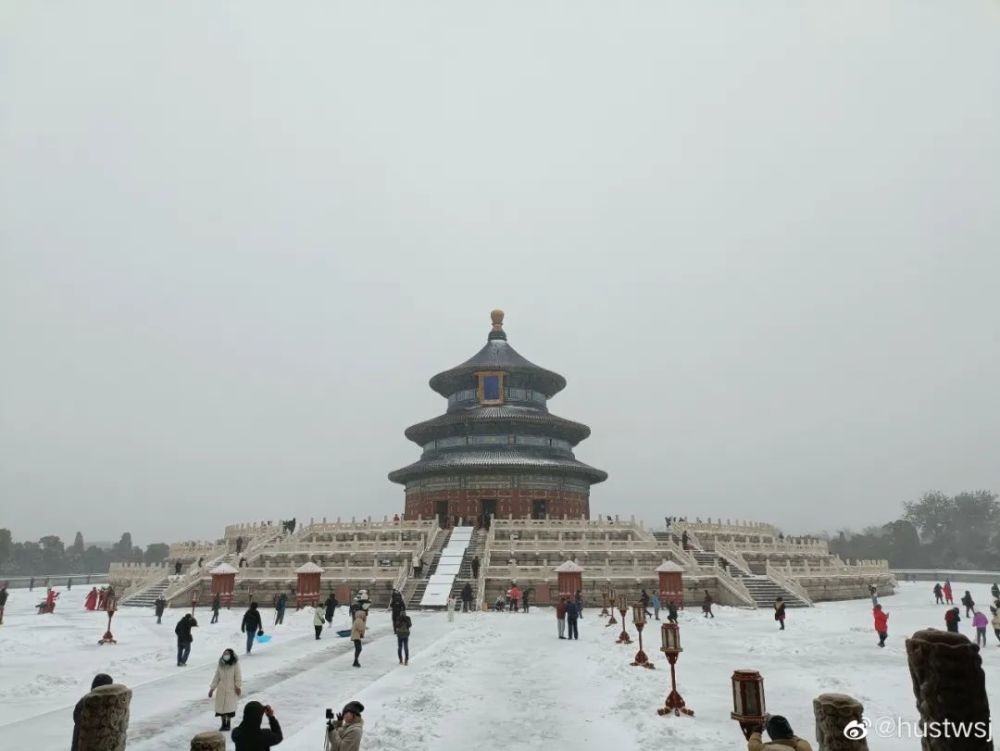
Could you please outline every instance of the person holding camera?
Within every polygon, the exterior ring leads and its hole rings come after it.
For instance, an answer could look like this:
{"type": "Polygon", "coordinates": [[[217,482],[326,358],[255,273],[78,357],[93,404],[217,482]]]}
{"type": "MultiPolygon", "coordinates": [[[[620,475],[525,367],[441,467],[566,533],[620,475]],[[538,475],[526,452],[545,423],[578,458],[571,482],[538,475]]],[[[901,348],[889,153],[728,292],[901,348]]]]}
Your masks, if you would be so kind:
{"type": "Polygon", "coordinates": [[[332,710],[327,710],[328,725],[327,732],[326,751],[359,751],[363,730],[363,720],[361,715],[365,708],[359,701],[351,701],[345,705],[342,712],[337,714],[336,718],[332,718],[332,710]]]}
{"type": "Polygon", "coordinates": [[[272,708],[257,701],[250,701],[245,705],[242,723],[232,730],[231,736],[235,745],[235,751],[266,751],[272,747],[281,743],[283,739],[281,728],[272,708]],[[269,729],[260,728],[264,715],[268,717],[269,729]]]}

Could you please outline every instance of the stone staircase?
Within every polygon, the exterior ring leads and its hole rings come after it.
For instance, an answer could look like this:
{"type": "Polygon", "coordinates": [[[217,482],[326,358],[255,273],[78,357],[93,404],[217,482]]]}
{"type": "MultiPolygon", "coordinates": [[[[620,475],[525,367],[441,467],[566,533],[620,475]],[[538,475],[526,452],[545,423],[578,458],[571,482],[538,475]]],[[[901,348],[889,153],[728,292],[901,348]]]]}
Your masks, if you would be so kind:
{"type": "Polygon", "coordinates": [[[165,577],[147,587],[140,590],[134,594],[128,597],[120,603],[122,606],[152,608],[159,597],[165,593],[170,584],[169,578],[165,577]]]}
{"type": "Polygon", "coordinates": [[[758,607],[772,608],[776,597],[782,597],[787,608],[810,607],[811,603],[805,602],[792,592],[786,589],[766,575],[748,575],[731,566],[730,574],[744,584],[750,593],[758,607]]]}
{"type": "Polygon", "coordinates": [[[407,582],[402,593],[407,609],[412,609],[418,607],[426,590],[429,578],[436,568],[442,552],[451,536],[451,531],[437,534],[432,545],[425,554],[425,560],[420,578],[413,576],[407,582]]]}
{"type": "Polygon", "coordinates": [[[812,603],[804,601],[795,593],[787,589],[770,577],[764,574],[748,574],[735,565],[723,566],[722,561],[724,557],[717,553],[692,548],[690,552],[700,565],[711,566],[717,565],[725,570],[730,576],[743,584],[749,592],[755,604],[760,608],[773,608],[774,601],[779,596],[783,598],[787,608],[810,607],[812,603]]]}
{"type": "Polygon", "coordinates": [[[486,531],[477,528],[473,533],[470,544],[464,554],[458,575],[452,587],[450,595],[457,601],[461,601],[461,593],[466,583],[470,583],[472,587],[474,600],[476,595],[477,585],[477,580],[473,578],[471,562],[477,555],[482,562],[485,546],[486,531]]]}

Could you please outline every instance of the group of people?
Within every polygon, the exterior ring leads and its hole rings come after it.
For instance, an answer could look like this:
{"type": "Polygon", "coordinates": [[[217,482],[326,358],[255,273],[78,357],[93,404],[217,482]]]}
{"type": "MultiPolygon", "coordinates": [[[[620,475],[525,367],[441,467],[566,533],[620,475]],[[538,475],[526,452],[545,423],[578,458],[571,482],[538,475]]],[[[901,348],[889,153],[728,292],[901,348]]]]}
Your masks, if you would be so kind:
{"type": "Polygon", "coordinates": [[[86,597],[84,603],[85,609],[89,611],[100,610],[106,610],[108,603],[114,596],[114,591],[111,586],[107,586],[100,589],[93,587],[86,597]]]}
{"type": "MultiPolygon", "coordinates": [[[[965,609],[965,618],[972,620],[972,625],[976,632],[976,644],[985,648],[987,641],[987,629],[991,626],[1000,645],[1000,585],[994,583],[991,587],[993,602],[989,607],[992,616],[988,616],[981,610],[976,608],[976,603],[968,589],[960,599],[960,603],[965,609]]],[[[959,633],[959,624],[962,619],[960,607],[954,605],[952,588],[950,580],[946,579],[944,585],[936,583],[932,590],[935,597],[935,604],[953,605],[945,613],[944,618],[947,631],[959,633]]]]}

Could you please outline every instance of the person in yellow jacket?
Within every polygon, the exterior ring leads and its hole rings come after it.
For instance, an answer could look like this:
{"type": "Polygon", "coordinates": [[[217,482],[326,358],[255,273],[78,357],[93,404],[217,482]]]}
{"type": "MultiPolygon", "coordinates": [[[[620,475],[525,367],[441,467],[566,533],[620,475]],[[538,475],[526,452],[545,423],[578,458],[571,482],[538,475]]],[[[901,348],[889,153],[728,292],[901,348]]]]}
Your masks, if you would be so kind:
{"type": "Polygon", "coordinates": [[[767,732],[771,740],[766,743],[762,742],[761,731],[752,733],[748,742],[748,751],[763,751],[768,748],[776,751],[780,749],[794,749],[794,751],[812,751],[811,745],[805,740],[795,736],[786,718],[779,715],[769,716],[765,726],[767,732]]]}

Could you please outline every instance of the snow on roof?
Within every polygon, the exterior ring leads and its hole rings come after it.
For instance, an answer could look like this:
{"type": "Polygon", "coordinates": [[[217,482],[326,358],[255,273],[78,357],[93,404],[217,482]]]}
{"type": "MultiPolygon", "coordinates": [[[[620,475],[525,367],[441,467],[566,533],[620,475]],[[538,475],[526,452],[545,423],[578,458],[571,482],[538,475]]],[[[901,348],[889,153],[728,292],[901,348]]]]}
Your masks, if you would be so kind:
{"type": "Polygon", "coordinates": [[[234,574],[238,573],[238,569],[224,562],[209,571],[210,574],[214,575],[229,574],[234,574]]]}
{"type": "Polygon", "coordinates": [[[314,563],[310,561],[297,568],[296,571],[297,574],[317,573],[321,573],[325,570],[314,563]]]}
{"type": "Polygon", "coordinates": [[[658,573],[675,573],[684,572],[685,568],[672,561],[665,561],[655,570],[658,573]]]}
{"type": "Polygon", "coordinates": [[[567,560],[555,569],[556,573],[571,572],[575,573],[584,571],[583,567],[572,560],[567,560]]]}

